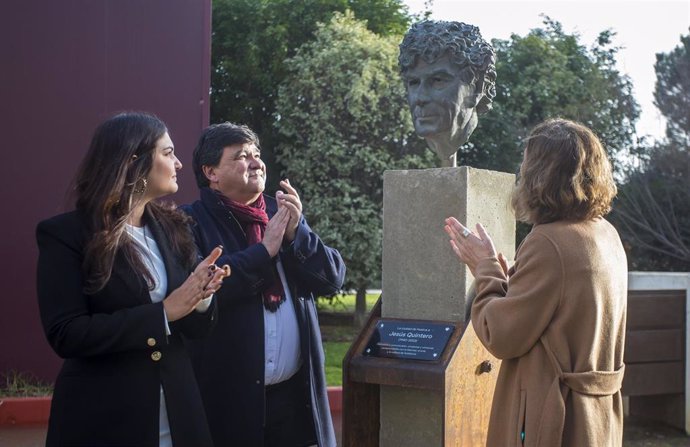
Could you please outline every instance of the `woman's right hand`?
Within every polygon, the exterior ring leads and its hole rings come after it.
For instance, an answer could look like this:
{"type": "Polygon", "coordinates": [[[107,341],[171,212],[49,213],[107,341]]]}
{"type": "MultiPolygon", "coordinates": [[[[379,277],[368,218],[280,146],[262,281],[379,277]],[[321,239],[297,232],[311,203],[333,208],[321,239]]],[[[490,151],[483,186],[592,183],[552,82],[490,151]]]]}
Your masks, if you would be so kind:
{"type": "MultiPolygon", "coordinates": [[[[477,234],[472,232],[453,217],[450,217],[445,220],[445,231],[450,237],[450,243],[453,250],[461,262],[465,263],[470,270],[473,276],[475,276],[475,270],[480,261],[484,259],[498,257],[492,239],[481,224],[476,224],[477,234]]],[[[500,266],[505,270],[507,267],[507,261],[500,266]]]]}
{"type": "Polygon", "coordinates": [[[173,291],[163,302],[168,322],[172,322],[180,319],[192,312],[201,300],[209,297],[215,293],[220,287],[224,278],[230,275],[230,268],[226,265],[221,268],[216,266],[215,262],[222,253],[222,247],[216,247],[212,251],[195,269],[181,286],[173,291]]]}

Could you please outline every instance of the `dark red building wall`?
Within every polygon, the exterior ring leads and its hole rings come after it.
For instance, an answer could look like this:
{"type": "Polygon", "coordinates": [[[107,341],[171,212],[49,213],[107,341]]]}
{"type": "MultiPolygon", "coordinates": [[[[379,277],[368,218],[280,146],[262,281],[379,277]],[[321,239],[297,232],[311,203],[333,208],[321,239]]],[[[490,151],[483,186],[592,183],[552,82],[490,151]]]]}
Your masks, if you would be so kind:
{"type": "Polygon", "coordinates": [[[0,220],[0,373],[12,369],[31,372],[52,381],[61,362],[45,341],[38,313],[35,284],[37,251],[34,232],[38,221],[73,208],[65,196],[79,162],[87,148],[93,131],[99,123],[117,111],[140,110],[155,113],[167,123],[179,157],[184,166],[179,176],[180,192],[170,197],[178,203],[187,203],[198,195],[191,169],[191,153],[199,133],[209,122],[211,0],[3,0],[0,5],[0,205],[3,210],[0,220]]]}

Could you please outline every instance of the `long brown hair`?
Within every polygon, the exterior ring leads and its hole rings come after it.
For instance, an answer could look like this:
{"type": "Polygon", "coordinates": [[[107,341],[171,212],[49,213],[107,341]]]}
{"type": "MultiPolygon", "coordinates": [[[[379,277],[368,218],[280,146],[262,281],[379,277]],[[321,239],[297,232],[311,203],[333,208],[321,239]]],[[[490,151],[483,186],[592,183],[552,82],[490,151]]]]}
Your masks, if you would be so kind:
{"type": "Polygon", "coordinates": [[[587,127],[580,123],[558,118],[548,120],[536,126],[531,133],[528,139],[518,181],[512,197],[512,203],[518,220],[533,224],[547,223],[559,220],[584,220],[605,215],[611,210],[611,203],[617,192],[611,169],[611,165],[604,148],[598,137],[587,127]]]}
{"type": "MultiPolygon", "coordinates": [[[[99,125],[94,134],[88,151],[81,163],[75,181],[76,208],[81,211],[86,218],[91,237],[86,246],[83,264],[85,279],[85,292],[92,294],[102,289],[110,278],[116,255],[120,249],[127,260],[134,269],[145,277],[149,285],[154,285],[153,277],[143,263],[126,231],[126,224],[132,215],[135,196],[135,187],[145,179],[152,167],[154,151],[157,142],[167,131],[165,124],[155,116],[139,112],[128,112],[116,115],[99,125]]],[[[169,240],[174,254],[187,266],[192,266],[196,254],[192,237],[187,225],[190,219],[172,205],[151,201],[146,206],[146,211],[162,228],[169,240]]]]}

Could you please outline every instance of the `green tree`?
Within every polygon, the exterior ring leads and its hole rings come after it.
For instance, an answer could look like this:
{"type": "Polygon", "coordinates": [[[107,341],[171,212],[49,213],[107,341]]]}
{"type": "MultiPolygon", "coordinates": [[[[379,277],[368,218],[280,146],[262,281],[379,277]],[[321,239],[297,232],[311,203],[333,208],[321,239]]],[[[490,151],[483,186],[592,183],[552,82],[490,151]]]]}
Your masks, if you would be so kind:
{"type": "Polygon", "coordinates": [[[690,112],[690,35],[681,36],[681,44],[669,53],[658,53],[655,68],[657,79],[655,90],[656,104],[667,120],[667,138],[649,147],[640,147],[640,166],[630,172],[626,182],[621,186],[612,217],[627,248],[631,269],[685,271],[690,270],[690,112]]]}
{"type": "Polygon", "coordinates": [[[632,86],[628,77],[619,73],[615,67],[617,50],[612,44],[613,32],[605,31],[600,34],[596,43],[589,49],[581,44],[578,34],[566,34],[559,22],[545,17],[543,27],[531,30],[526,36],[511,35],[510,40],[496,40],[492,41],[497,53],[497,95],[494,101],[494,109],[482,116],[477,129],[466,146],[462,148],[459,157],[463,163],[477,167],[512,172],[517,171],[522,155],[523,141],[534,126],[547,118],[558,116],[579,121],[592,128],[600,137],[614,158],[624,156],[634,141],[634,125],[639,115],[639,109],[632,95],[632,86]]]}
{"type": "Polygon", "coordinates": [[[380,278],[382,231],[382,174],[385,169],[403,169],[433,166],[435,157],[414,134],[402,83],[398,74],[397,59],[400,36],[382,37],[370,31],[351,14],[338,14],[326,25],[320,25],[313,41],[302,46],[286,64],[289,72],[280,87],[277,103],[277,117],[283,143],[276,148],[278,161],[286,166],[284,173],[299,189],[306,202],[305,212],[311,224],[321,236],[340,250],[349,269],[345,287],[357,290],[357,314],[360,318],[364,315],[365,290],[380,278]]]}
{"type": "Polygon", "coordinates": [[[654,94],[655,104],[667,120],[667,136],[671,141],[686,146],[690,145],[690,34],[681,37],[681,44],[669,53],[660,53],[656,55],[655,71],[657,76],[654,94]]]}
{"type": "MultiPolygon", "coordinates": [[[[280,141],[274,126],[275,103],[278,86],[286,75],[285,59],[294,55],[297,48],[312,39],[318,23],[329,21],[334,12],[351,9],[357,18],[367,21],[368,28],[373,32],[384,35],[401,33],[406,30],[410,20],[407,8],[400,0],[305,0],[297,2],[289,0],[213,0],[212,33],[211,122],[218,122],[228,120],[246,124],[253,128],[261,138],[264,156],[271,172],[277,172],[272,148],[280,141]]],[[[269,187],[274,188],[278,180],[276,176],[271,176],[269,187]]]]}

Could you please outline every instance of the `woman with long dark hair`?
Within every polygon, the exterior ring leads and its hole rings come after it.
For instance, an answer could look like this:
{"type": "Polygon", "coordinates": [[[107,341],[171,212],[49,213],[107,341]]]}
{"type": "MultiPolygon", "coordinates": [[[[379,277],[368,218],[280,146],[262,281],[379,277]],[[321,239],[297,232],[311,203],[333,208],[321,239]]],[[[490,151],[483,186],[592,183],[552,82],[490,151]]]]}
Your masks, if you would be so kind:
{"type": "Polygon", "coordinates": [[[41,222],[37,229],[39,255],[37,276],[40,313],[48,341],[64,362],[55,384],[47,440],[47,446],[212,446],[199,392],[182,337],[196,338],[209,331],[216,319],[216,307],[212,296],[229,273],[228,268],[218,268],[214,263],[223,248],[217,248],[199,263],[186,216],[172,206],[154,200],[177,191],[176,173],[181,167],[165,125],[156,117],[143,113],[123,113],[110,118],[98,127],[76,177],[76,210],[41,222]]]}

